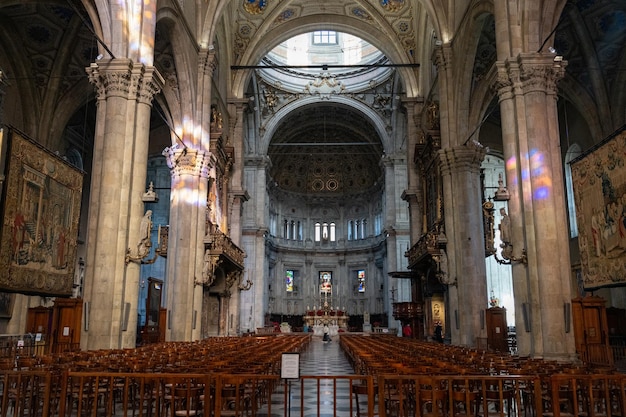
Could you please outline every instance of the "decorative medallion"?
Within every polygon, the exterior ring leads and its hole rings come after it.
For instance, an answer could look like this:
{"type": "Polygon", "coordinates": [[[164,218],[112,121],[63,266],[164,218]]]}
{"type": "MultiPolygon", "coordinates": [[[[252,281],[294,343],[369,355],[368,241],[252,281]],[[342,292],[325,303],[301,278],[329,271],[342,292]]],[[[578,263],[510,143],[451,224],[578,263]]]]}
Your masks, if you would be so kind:
{"type": "Polygon", "coordinates": [[[312,189],[315,191],[320,191],[324,189],[324,181],[320,179],[315,179],[312,184],[312,189]]]}
{"type": "Polygon", "coordinates": [[[354,7],[351,11],[354,16],[365,20],[372,20],[372,18],[369,13],[365,10],[359,7],[354,7]]]}
{"type": "Polygon", "coordinates": [[[401,21],[397,24],[397,28],[399,32],[404,33],[408,32],[410,30],[410,26],[409,22],[405,21],[401,21]]]}
{"type": "Polygon", "coordinates": [[[267,5],[267,1],[265,0],[244,0],[243,6],[245,10],[249,13],[254,15],[263,13],[267,5]]]}
{"type": "Polygon", "coordinates": [[[390,12],[396,12],[402,9],[403,8],[405,3],[404,0],[380,0],[380,2],[384,9],[390,12]]]}
{"type": "Polygon", "coordinates": [[[294,9],[286,9],[275,19],[275,23],[282,23],[290,19],[296,15],[296,13],[294,9]]]}
{"type": "Polygon", "coordinates": [[[252,30],[249,25],[245,24],[244,24],[240,26],[239,31],[240,34],[245,37],[249,37],[252,31],[252,30]]]}
{"type": "Polygon", "coordinates": [[[327,181],[326,186],[328,190],[333,191],[337,191],[338,187],[339,189],[339,184],[337,180],[333,179],[331,179],[327,181]]]}

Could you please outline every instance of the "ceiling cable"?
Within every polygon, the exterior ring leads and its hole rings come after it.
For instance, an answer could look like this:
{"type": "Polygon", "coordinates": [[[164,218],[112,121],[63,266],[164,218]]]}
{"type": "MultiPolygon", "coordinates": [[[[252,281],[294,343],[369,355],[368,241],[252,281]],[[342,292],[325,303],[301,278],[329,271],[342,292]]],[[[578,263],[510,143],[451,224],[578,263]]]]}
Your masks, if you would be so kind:
{"type": "Polygon", "coordinates": [[[231,66],[231,70],[252,69],[321,69],[325,71],[329,69],[358,68],[401,68],[405,67],[412,68],[417,68],[421,65],[416,63],[414,64],[358,64],[350,65],[346,64],[342,65],[332,65],[328,64],[316,65],[277,65],[273,64],[259,65],[235,65],[231,66]]]}
{"type": "Polygon", "coordinates": [[[72,2],[71,0],[67,0],[67,2],[79,17],[83,23],[93,35],[98,42],[106,51],[110,56],[112,59],[116,59],[114,55],[107,45],[99,37],[95,32],[92,27],[89,23],[82,15],[80,12],[72,2]]]}

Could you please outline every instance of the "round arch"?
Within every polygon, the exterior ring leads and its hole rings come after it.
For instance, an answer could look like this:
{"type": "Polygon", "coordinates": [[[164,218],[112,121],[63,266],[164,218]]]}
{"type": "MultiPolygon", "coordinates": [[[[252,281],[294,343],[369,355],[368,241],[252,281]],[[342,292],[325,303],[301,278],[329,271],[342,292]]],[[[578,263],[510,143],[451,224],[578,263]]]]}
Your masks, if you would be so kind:
{"type": "MultiPolygon", "coordinates": [[[[296,19],[269,31],[249,44],[238,65],[245,66],[254,66],[276,45],[296,35],[319,29],[321,25],[325,27],[332,27],[332,30],[348,33],[363,39],[379,49],[393,64],[404,65],[413,64],[404,50],[399,47],[400,43],[388,34],[380,31],[372,31],[372,26],[355,19],[347,24],[344,16],[322,15],[315,15],[296,19]]],[[[418,82],[416,73],[411,67],[400,67],[398,71],[408,97],[417,97],[419,93],[418,82]]],[[[250,77],[252,69],[238,70],[235,76],[232,89],[235,97],[242,97],[250,77]]]]}
{"type": "MultiPolygon", "coordinates": [[[[364,117],[372,122],[376,130],[383,145],[383,149],[387,151],[391,149],[391,141],[386,131],[386,127],[384,121],[375,111],[365,104],[340,96],[323,103],[328,104],[335,104],[347,106],[363,115],[364,117]]],[[[320,100],[316,97],[307,97],[289,104],[279,110],[268,122],[265,128],[265,131],[260,141],[260,153],[267,154],[274,133],[282,121],[293,111],[306,106],[318,104],[320,100]]]]}

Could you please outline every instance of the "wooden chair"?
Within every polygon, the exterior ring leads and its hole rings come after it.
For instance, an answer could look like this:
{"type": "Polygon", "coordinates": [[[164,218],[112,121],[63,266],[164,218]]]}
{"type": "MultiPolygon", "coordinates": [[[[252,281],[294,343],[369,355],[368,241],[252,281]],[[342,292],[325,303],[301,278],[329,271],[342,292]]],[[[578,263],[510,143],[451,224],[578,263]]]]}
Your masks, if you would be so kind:
{"type": "Polygon", "coordinates": [[[515,404],[515,392],[512,386],[504,379],[487,379],[481,381],[481,395],[480,408],[477,415],[483,417],[497,416],[501,417],[505,416],[512,416],[515,404]]]}
{"type": "Polygon", "coordinates": [[[418,404],[421,417],[438,417],[447,415],[448,405],[448,395],[447,388],[443,385],[441,380],[426,377],[419,380],[419,391],[418,404]]]}
{"type": "MultiPolygon", "coordinates": [[[[355,399],[356,417],[361,417],[361,415],[359,395],[365,396],[369,401],[369,386],[365,383],[358,383],[356,384],[352,384],[351,390],[354,395],[355,399]]],[[[375,398],[376,399],[378,391],[378,385],[375,383],[373,383],[372,388],[372,397],[375,402],[375,398]]],[[[368,410],[370,406],[368,401],[368,410]]],[[[365,415],[369,415],[369,412],[365,414],[365,415]]],[[[371,405],[373,409],[374,404],[371,405]]]]}
{"type": "Polygon", "coordinates": [[[204,391],[204,387],[196,385],[187,384],[186,386],[177,386],[173,388],[172,411],[172,415],[175,417],[203,416],[204,412],[204,406],[201,399],[204,391]]]}

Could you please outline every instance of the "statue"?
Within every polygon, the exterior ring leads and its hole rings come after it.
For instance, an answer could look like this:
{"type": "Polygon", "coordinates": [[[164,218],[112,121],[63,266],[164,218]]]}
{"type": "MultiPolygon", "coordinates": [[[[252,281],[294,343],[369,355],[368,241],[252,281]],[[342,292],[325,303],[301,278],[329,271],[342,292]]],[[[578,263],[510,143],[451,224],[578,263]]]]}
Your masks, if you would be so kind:
{"type": "Polygon", "coordinates": [[[499,227],[500,233],[500,238],[503,244],[511,244],[511,229],[510,218],[506,212],[505,208],[500,208],[500,213],[502,217],[499,227]]]}
{"type": "Polygon", "coordinates": [[[433,101],[428,105],[427,110],[427,125],[428,129],[432,130],[436,130],[440,128],[439,113],[439,106],[437,102],[433,101]]]}
{"type": "Polygon", "coordinates": [[[138,245],[138,252],[140,255],[144,255],[148,253],[151,246],[150,238],[152,225],[152,210],[147,210],[144,215],[141,221],[139,233],[140,239],[138,245]]]}

